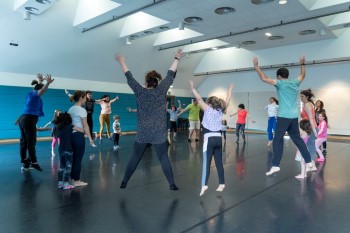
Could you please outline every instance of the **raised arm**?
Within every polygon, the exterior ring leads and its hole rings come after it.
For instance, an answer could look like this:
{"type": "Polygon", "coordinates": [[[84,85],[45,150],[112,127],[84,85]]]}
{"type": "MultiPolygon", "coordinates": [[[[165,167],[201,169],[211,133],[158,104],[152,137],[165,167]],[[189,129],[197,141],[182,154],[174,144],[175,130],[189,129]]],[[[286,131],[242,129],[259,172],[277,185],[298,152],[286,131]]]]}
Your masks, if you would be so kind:
{"type": "Polygon", "coordinates": [[[129,107],[127,107],[127,111],[130,112],[137,112],[137,109],[132,109],[129,107]]]}
{"type": "Polygon", "coordinates": [[[179,101],[178,99],[178,105],[179,103],[178,108],[177,110],[180,111],[182,110],[181,103],[180,99],[179,101]]]}
{"type": "Polygon", "coordinates": [[[234,84],[230,84],[226,98],[226,109],[227,111],[227,107],[228,107],[231,100],[233,88],[234,88],[234,84]]]}
{"type": "Polygon", "coordinates": [[[129,72],[129,70],[126,64],[125,60],[126,60],[124,56],[122,54],[116,53],[115,56],[115,61],[116,59],[119,63],[123,72],[126,73],[128,70],[129,72]]]}
{"type": "Polygon", "coordinates": [[[73,96],[66,88],[65,91],[66,95],[70,98],[73,96]]]}
{"type": "Polygon", "coordinates": [[[302,55],[299,59],[300,64],[301,68],[301,73],[298,77],[297,79],[301,82],[304,80],[305,76],[305,57],[303,56],[302,55]]]}
{"type": "Polygon", "coordinates": [[[183,54],[181,49],[177,49],[179,50],[175,53],[174,59],[172,63],[169,68],[169,70],[176,72],[178,64],[180,59],[182,58],[183,54]]]}
{"type": "Polygon", "coordinates": [[[117,100],[119,100],[119,98],[118,94],[115,98],[110,100],[110,103],[113,103],[117,100]]]}
{"type": "Polygon", "coordinates": [[[197,91],[194,86],[193,81],[189,80],[189,82],[192,92],[194,95],[199,105],[204,112],[207,109],[208,105],[208,104],[204,102],[202,97],[201,96],[197,91]]]}
{"type": "MultiPolygon", "coordinates": [[[[50,74],[48,74],[46,75],[44,80],[46,80],[46,84],[38,91],[38,95],[40,96],[44,94],[48,89],[49,85],[55,80],[53,79],[52,79],[50,74]]],[[[42,74],[38,74],[38,76],[40,75],[42,74]]]]}
{"type": "Polygon", "coordinates": [[[274,79],[267,77],[264,72],[260,69],[258,62],[258,58],[256,57],[254,57],[253,60],[254,67],[261,80],[266,83],[273,85],[276,85],[277,81],[274,79]]]}

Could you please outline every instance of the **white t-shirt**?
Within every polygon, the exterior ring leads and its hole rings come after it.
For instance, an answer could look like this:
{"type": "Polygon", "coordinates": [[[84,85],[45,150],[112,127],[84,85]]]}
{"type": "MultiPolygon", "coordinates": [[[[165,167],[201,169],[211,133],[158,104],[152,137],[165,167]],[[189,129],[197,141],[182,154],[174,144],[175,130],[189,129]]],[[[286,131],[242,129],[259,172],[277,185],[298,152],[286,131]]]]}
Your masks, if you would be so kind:
{"type": "Polygon", "coordinates": [[[84,128],[83,125],[82,119],[85,118],[87,118],[87,111],[83,108],[80,106],[73,106],[69,109],[68,113],[71,115],[72,119],[72,123],[75,127],[84,128]]]}

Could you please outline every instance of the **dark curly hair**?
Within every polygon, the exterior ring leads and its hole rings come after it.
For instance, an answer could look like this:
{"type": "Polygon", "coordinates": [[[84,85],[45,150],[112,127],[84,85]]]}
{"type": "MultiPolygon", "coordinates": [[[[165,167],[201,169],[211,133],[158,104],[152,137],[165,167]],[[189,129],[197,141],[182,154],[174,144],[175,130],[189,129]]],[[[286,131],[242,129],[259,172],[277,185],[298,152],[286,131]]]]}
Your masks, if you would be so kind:
{"type": "Polygon", "coordinates": [[[34,84],[34,90],[39,90],[45,85],[43,84],[42,83],[37,81],[38,80],[32,80],[31,85],[33,86],[34,84]]]}
{"type": "MultiPolygon", "coordinates": [[[[110,98],[110,95],[104,94],[101,98],[101,99],[108,98],[106,97],[110,98]]],[[[108,100],[102,100],[107,103],[111,101],[110,100],[106,101],[108,100]]]]}
{"type": "Polygon", "coordinates": [[[162,79],[161,75],[157,72],[157,71],[153,70],[149,72],[148,72],[145,77],[145,84],[147,88],[155,88],[157,87],[159,83],[162,79]]]}
{"type": "Polygon", "coordinates": [[[220,111],[225,112],[226,110],[226,102],[222,99],[215,96],[210,96],[212,97],[208,97],[206,102],[207,102],[208,105],[211,105],[212,108],[216,110],[222,110],[220,111]]]}
{"type": "Polygon", "coordinates": [[[289,73],[288,69],[284,68],[279,68],[276,73],[277,77],[280,76],[285,79],[288,79],[289,75],[289,73]]]}
{"type": "Polygon", "coordinates": [[[245,105],[241,103],[241,104],[238,105],[239,108],[244,109],[245,109],[245,105]]]}
{"type": "Polygon", "coordinates": [[[66,126],[69,125],[73,124],[72,123],[72,119],[70,114],[66,112],[59,114],[53,122],[55,124],[55,128],[56,130],[60,130],[66,126]]]}

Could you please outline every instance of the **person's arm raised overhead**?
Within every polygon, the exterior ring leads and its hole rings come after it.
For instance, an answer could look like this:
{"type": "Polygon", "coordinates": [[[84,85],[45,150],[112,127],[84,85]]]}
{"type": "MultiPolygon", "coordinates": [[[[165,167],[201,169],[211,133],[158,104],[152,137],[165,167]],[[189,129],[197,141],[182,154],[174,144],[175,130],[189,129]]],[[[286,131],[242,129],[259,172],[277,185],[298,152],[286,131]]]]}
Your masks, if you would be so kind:
{"type": "Polygon", "coordinates": [[[125,57],[121,54],[120,53],[116,53],[115,56],[115,60],[117,60],[121,66],[123,72],[125,73],[130,70],[129,69],[127,66],[125,61],[126,61],[125,57]]]}
{"type": "Polygon", "coordinates": [[[305,56],[301,55],[303,56],[300,56],[299,60],[301,68],[301,73],[298,77],[297,79],[301,82],[304,80],[305,76],[305,56]]]}
{"type": "Polygon", "coordinates": [[[115,98],[110,100],[110,103],[113,103],[117,100],[119,100],[119,98],[118,94],[115,98]]]}
{"type": "Polygon", "coordinates": [[[253,60],[254,67],[261,80],[266,83],[273,85],[276,85],[277,81],[274,79],[267,77],[264,72],[260,69],[258,62],[258,58],[256,57],[254,57],[253,60]]]}
{"type": "MultiPolygon", "coordinates": [[[[55,80],[53,79],[52,79],[50,74],[48,74],[46,75],[44,80],[46,80],[46,84],[38,91],[38,95],[40,96],[44,94],[48,89],[49,85],[55,80]]],[[[39,76],[40,75],[42,74],[38,74],[38,78],[39,76]]]]}
{"type": "Polygon", "coordinates": [[[199,105],[204,112],[207,109],[208,105],[208,104],[204,102],[202,97],[201,96],[197,91],[194,86],[193,81],[189,80],[189,82],[192,92],[194,95],[199,105]]]}
{"type": "Polygon", "coordinates": [[[233,88],[234,88],[234,84],[232,82],[229,87],[228,92],[226,98],[226,110],[227,112],[227,107],[228,107],[231,100],[233,88]]]}
{"type": "Polygon", "coordinates": [[[181,49],[177,49],[179,50],[175,53],[174,59],[169,68],[169,70],[176,72],[179,61],[183,56],[184,55],[181,49]]]}

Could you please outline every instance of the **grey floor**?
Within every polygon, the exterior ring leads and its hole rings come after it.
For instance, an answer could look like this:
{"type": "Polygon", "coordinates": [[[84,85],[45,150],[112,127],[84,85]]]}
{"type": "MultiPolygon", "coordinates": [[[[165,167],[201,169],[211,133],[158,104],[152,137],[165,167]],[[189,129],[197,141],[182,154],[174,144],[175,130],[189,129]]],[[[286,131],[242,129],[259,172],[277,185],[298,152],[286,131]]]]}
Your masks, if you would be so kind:
{"type": "Polygon", "coordinates": [[[58,158],[51,159],[50,142],[38,142],[37,147],[38,159],[44,170],[43,172],[33,171],[21,173],[18,152],[18,144],[0,145],[0,152],[0,233],[8,233],[75,232],[79,233],[136,232],[220,232],[313,233],[341,233],[350,232],[350,180],[349,157],[350,144],[339,142],[329,142],[327,161],[318,165],[318,171],[311,173],[304,182],[293,178],[299,171],[298,163],[294,160],[296,148],[290,140],[285,141],[285,150],[280,172],[270,177],[264,176],[273,155],[266,145],[266,135],[248,135],[247,143],[237,145],[233,134],[229,134],[224,149],[226,189],[222,193],[214,191],[218,185],[217,173],[213,163],[209,183],[209,189],[203,197],[199,197],[202,165],[202,142],[187,143],[187,132],[180,132],[176,143],[169,146],[169,154],[179,191],[170,191],[153,149],[148,148],[139,166],[125,190],[118,189],[125,169],[132,151],[134,136],[122,136],[120,142],[121,148],[117,151],[113,151],[111,142],[106,140],[97,148],[88,147],[83,161],[82,180],[89,182],[88,186],[66,191],[57,189],[57,176],[58,158]]]}

